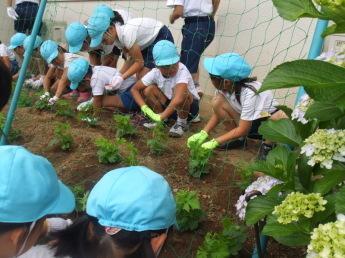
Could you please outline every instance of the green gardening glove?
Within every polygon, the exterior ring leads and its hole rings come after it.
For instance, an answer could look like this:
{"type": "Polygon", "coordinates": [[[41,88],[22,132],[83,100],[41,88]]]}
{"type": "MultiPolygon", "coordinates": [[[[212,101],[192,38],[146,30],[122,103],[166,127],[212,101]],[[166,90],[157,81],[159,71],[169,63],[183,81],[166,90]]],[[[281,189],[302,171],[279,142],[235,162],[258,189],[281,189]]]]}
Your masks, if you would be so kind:
{"type": "Polygon", "coordinates": [[[195,134],[188,138],[187,143],[188,148],[189,148],[193,145],[195,144],[198,145],[202,144],[208,137],[208,133],[206,131],[202,130],[200,132],[195,134]]]}
{"type": "Polygon", "coordinates": [[[203,150],[207,150],[210,151],[214,149],[218,146],[219,146],[219,143],[214,139],[211,140],[207,142],[202,144],[201,147],[203,150]]]}
{"type": "Polygon", "coordinates": [[[151,108],[146,105],[144,105],[141,107],[141,111],[152,120],[155,122],[161,122],[161,118],[160,115],[155,113],[151,108]]]}

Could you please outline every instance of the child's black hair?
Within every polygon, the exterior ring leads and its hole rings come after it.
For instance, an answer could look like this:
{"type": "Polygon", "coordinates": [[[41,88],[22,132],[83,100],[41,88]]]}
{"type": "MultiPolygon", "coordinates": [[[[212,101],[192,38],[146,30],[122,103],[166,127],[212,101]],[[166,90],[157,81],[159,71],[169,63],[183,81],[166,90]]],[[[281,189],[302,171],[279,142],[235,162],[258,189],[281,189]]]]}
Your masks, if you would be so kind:
{"type": "Polygon", "coordinates": [[[1,235],[8,232],[19,228],[26,227],[30,227],[31,223],[32,222],[24,223],[6,223],[0,222],[0,235],[1,235]]]}
{"type": "Polygon", "coordinates": [[[122,230],[112,236],[108,235],[105,231],[105,228],[99,224],[97,218],[86,215],[80,218],[79,218],[68,228],[62,231],[55,233],[53,236],[56,241],[53,247],[56,248],[55,256],[69,256],[73,258],[114,258],[114,251],[115,247],[124,251],[128,250],[132,250],[138,246],[138,249],[132,254],[126,256],[126,258],[155,258],[155,256],[151,246],[151,238],[153,234],[161,234],[165,232],[165,230],[139,232],[122,230]],[[92,226],[92,230],[90,230],[90,225],[92,226]]]}
{"type": "Polygon", "coordinates": [[[240,100],[242,88],[248,88],[254,92],[255,93],[257,93],[257,90],[251,85],[247,83],[249,83],[257,80],[257,77],[249,77],[237,82],[234,82],[234,91],[236,99],[240,105],[241,103],[241,101],[240,100]]]}
{"type": "Polygon", "coordinates": [[[0,60],[0,75],[1,73],[0,80],[0,111],[7,103],[9,99],[11,92],[12,77],[9,70],[4,63],[0,60]]]}
{"type": "Polygon", "coordinates": [[[111,23],[115,24],[117,23],[121,23],[119,24],[124,25],[124,21],[123,18],[119,12],[115,11],[113,11],[114,15],[114,18],[111,19],[111,23]]]}

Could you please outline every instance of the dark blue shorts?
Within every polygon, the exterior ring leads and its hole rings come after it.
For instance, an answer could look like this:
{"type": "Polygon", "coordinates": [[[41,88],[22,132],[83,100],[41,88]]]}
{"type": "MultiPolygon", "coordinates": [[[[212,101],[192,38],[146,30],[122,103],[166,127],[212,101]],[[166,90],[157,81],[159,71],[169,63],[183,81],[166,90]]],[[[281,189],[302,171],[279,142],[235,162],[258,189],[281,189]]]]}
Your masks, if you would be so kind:
{"type": "MultiPolygon", "coordinates": [[[[188,119],[186,120],[190,121],[196,117],[199,113],[199,100],[193,99],[193,101],[190,107],[190,112],[189,110],[188,119]]],[[[170,119],[177,120],[177,111],[176,111],[168,118],[170,119]]],[[[164,108],[168,108],[166,107],[170,104],[171,100],[168,100],[166,104],[165,103],[164,108]]]]}
{"type": "Polygon", "coordinates": [[[124,106],[127,111],[139,111],[140,109],[140,108],[135,101],[130,91],[134,84],[132,86],[128,88],[125,92],[121,93],[119,96],[124,106]]]}
{"type": "Polygon", "coordinates": [[[172,35],[170,31],[167,26],[164,25],[160,30],[154,42],[149,46],[141,51],[144,61],[144,66],[151,69],[155,67],[152,51],[153,51],[153,48],[156,43],[161,40],[166,40],[170,41],[174,43],[174,40],[172,35]]]}
{"type": "Polygon", "coordinates": [[[32,30],[36,16],[38,11],[39,5],[35,3],[31,2],[22,2],[16,6],[15,10],[19,16],[17,20],[14,21],[14,27],[16,32],[26,33],[30,34],[32,30]]]}
{"type": "Polygon", "coordinates": [[[181,61],[188,69],[192,74],[197,72],[201,56],[205,50],[213,40],[215,35],[215,23],[213,17],[204,16],[202,17],[197,16],[193,17],[185,17],[185,23],[182,29],[183,38],[181,46],[181,61]]]}

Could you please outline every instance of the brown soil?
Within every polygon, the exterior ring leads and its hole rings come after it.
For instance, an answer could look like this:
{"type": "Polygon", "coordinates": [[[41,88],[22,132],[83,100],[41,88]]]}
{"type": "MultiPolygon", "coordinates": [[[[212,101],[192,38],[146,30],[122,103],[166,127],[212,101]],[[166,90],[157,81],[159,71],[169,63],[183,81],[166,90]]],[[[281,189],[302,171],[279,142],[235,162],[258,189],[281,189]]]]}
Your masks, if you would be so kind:
{"type": "MultiPolygon", "coordinates": [[[[234,171],[234,166],[238,161],[247,162],[255,158],[260,143],[251,141],[245,150],[234,150],[226,152],[216,151],[210,162],[210,173],[201,179],[192,178],[188,174],[188,151],[186,147],[186,140],[189,135],[201,129],[210,113],[209,101],[204,100],[201,113],[204,120],[200,123],[192,125],[191,130],[186,136],[180,139],[169,139],[168,143],[169,149],[163,155],[158,157],[150,155],[146,142],[152,133],[142,128],[138,128],[138,135],[128,139],[133,142],[139,150],[139,163],[165,176],[175,193],[178,189],[187,189],[197,191],[207,216],[197,231],[184,233],[174,232],[170,235],[166,245],[161,254],[165,258],[189,258],[194,257],[198,246],[202,243],[204,235],[209,231],[216,231],[220,227],[219,222],[225,215],[236,219],[234,206],[241,191],[235,184],[241,179],[234,171]]],[[[32,151],[48,158],[54,165],[61,179],[69,185],[82,184],[89,188],[106,172],[125,165],[121,164],[115,165],[105,165],[98,162],[94,140],[98,137],[102,136],[113,139],[115,135],[112,125],[112,113],[105,113],[99,126],[91,128],[73,118],[61,118],[50,112],[38,111],[32,108],[19,108],[16,113],[14,128],[22,130],[22,138],[16,143],[23,145],[32,151]],[[49,146],[49,142],[53,139],[54,121],[65,121],[70,123],[75,143],[71,151],[65,152],[49,146]]],[[[302,251],[286,248],[270,240],[268,244],[268,257],[303,257],[302,251]]],[[[254,245],[253,232],[250,232],[248,239],[242,252],[238,257],[250,257],[254,245]]]]}

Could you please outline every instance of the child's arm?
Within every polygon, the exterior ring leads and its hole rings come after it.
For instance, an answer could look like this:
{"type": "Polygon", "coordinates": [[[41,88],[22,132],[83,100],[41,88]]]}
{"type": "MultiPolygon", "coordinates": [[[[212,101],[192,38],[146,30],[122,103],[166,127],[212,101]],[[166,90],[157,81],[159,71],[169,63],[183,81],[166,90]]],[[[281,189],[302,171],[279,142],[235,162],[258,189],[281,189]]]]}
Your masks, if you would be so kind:
{"type": "Polygon", "coordinates": [[[49,67],[49,68],[46,75],[45,76],[43,82],[43,87],[45,92],[49,92],[52,84],[52,80],[53,80],[55,76],[54,77],[56,70],[56,68],[54,67],[49,67]]]}
{"type": "Polygon", "coordinates": [[[234,139],[241,137],[246,136],[249,131],[251,127],[252,121],[248,121],[244,120],[241,119],[239,122],[239,126],[220,136],[215,139],[217,142],[221,144],[234,139]]]}
{"type": "Polygon", "coordinates": [[[174,9],[172,13],[169,18],[170,23],[172,24],[178,19],[182,17],[183,17],[183,15],[184,7],[181,5],[176,5],[175,4],[174,9]]]}
{"type": "Polygon", "coordinates": [[[102,108],[102,104],[103,96],[101,95],[97,96],[93,96],[93,106],[97,109],[98,109],[102,108]]]}
{"type": "Polygon", "coordinates": [[[142,107],[142,106],[146,105],[145,101],[141,94],[141,90],[142,92],[146,87],[141,80],[137,82],[136,83],[131,89],[131,93],[138,106],[142,107]]]}
{"type": "Polygon", "coordinates": [[[56,103],[63,93],[67,86],[69,81],[68,82],[67,73],[68,69],[66,68],[65,67],[61,78],[59,81],[56,92],[54,97],[49,100],[49,102],[52,106],[53,105],[56,103]]]}
{"type": "Polygon", "coordinates": [[[133,63],[126,71],[124,71],[125,67],[125,66],[122,68],[120,72],[121,72],[123,80],[125,80],[131,76],[142,70],[142,69],[144,66],[144,61],[139,45],[135,44],[127,51],[133,63]]]}
{"type": "Polygon", "coordinates": [[[3,61],[3,62],[8,69],[10,70],[11,68],[11,64],[10,60],[8,56],[0,56],[0,60],[3,61]]]}
{"type": "Polygon", "coordinates": [[[167,108],[160,114],[162,120],[166,119],[172,115],[175,111],[177,107],[179,107],[185,102],[189,95],[187,84],[183,83],[180,83],[175,86],[174,92],[174,96],[167,108]]]}
{"type": "Polygon", "coordinates": [[[213,17],[214,17],[218,9],[220,4],[220,0],[212,0],[213,9],[212,16],[213,17]]]}

